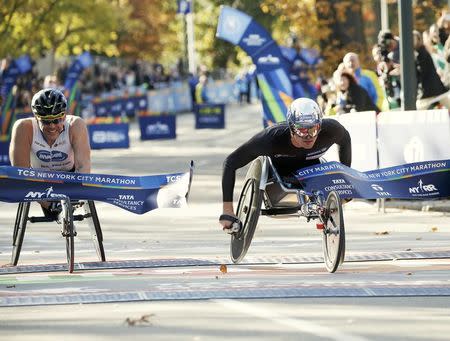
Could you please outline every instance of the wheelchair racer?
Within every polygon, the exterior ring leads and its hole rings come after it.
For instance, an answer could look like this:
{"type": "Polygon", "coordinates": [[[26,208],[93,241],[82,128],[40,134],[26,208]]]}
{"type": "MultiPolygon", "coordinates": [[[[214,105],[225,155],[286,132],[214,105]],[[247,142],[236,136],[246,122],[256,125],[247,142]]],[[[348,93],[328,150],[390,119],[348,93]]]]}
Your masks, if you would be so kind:
{"type": "Polygon", "coordinates": [[[241,223],[234,213],[233,202],[233,194],[235,182],[235,171],[239,169],[260,156],[267,156],[271,157],[273,164],[284,181],[290,183],[297,181],[293,174],[298,169],[320,163],[319,159],[332,145],[337,144],[339,152],[339,161],[350,168],[351,162],[351,138],[347,130],[337,121],[333,119],[323,119],[323,113],[316,102],[308,98],[298,98],[292,102],[288,109],[286,121],[266,128],[251,138],[228,156],[225,160],[223,166],[222,184],[223,204],[223,214],[219,217],[219,221],[226,233],[233,233],[238,231],[241,223]]]}
{"type": "MultiPolygon", "coordinates": [[[[59,89],[47,88],[39,91],[33,96],[31,106],[34,117],[17,120],[13,126],[9,154],[12,166],[41,169],[53,171],[61,171],[90,173],[91,169],[90,148],[88,132],[85,121],[79,117],[71,115],[66,115],[67,101],[64,95],[59,89]]],[[[59,202],[39,202],[46,217],[57,219],[61,210],[59,202]]]]}

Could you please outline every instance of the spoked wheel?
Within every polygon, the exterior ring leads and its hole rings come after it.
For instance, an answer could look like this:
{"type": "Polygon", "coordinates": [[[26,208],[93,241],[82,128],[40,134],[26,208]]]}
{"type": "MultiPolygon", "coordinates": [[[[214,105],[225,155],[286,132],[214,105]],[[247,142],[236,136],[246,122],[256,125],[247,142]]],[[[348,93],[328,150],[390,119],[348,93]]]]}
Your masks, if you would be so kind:
{"type": "Polygon", "coordinates": [[[17,212],[16,217],[13,234],[13,247],[11,261],[12,266],[16,266],[18,262],[24,238],[27,223],[28,219],[28,215],[30,206],[30,202],[19,203],[17,212]]]}
{"type": "Polygon", "coordinates": [[[340,264],[344,261],[345,255],[345,234],[343,212],[341,201],[339,195],[333,191],[328,195],[325,205],[325,211],[324,222],[325,226],[323,230],[323,249],[325,266],[330,273],[335,272],[340,264]]]}
{"type": "Polygon", "coordinates": [[[70,200],[61,200],[62,210],[61,218],[62,230],[62,234],[66,240],[66,253],[69,273],[72,273],[74,269],[74,236],[75,234],[73,220],[73,209],[70,200]]]}
{"type": "Polygon", "coordinates": [[[260,213],[262,200],[262,192],[259,188],[261,177],[263,159],[258,157],[252,164],[247,174],[237,207],[237,216],[242,223],[242,228],[238,233],[231,235],[231,243],[230,252],[231,258],[234,263],[239,263],[245,256],[251,243],[253,236],[255,232],[260,213]]]}
{"type": "Polygon", "coordinates": [[[104,262],[106,260],[105,253],[103,245],[103,236],[94,201],[88,200],[83,206],[88,220],[88,224],[90,228],[91,234],[92,239],[98,256],[100,261],[104,262]]]}

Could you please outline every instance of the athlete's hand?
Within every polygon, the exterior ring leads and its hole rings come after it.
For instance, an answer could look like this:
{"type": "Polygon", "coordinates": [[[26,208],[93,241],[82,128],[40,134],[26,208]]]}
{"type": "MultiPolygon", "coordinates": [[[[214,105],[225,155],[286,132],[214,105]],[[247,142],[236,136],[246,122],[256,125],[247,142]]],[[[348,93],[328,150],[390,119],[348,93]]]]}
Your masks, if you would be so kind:
{"type": "Polygon", "coordinates": [[[233,214],[229,214],[225,213],[219,217],[219,222],[222,226],[222,230],[230,234],[234,233],[239,232],[242,226],[242,224],[238,218],[233,214]]]}

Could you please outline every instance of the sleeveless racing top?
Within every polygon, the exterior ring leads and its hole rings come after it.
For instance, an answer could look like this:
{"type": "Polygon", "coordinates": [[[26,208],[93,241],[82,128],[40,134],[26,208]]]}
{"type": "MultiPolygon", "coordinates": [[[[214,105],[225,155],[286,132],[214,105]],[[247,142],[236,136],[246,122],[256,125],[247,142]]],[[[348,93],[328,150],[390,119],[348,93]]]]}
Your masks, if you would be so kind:
{"type": "Polygon", "coordinates": [[[33,168],[60,171],[71,171],[74,166],[74,154],[69,135],[69,125],[67,117],[64,122],[64,127],[62,132],[52,146],[49,146],[40,129],[37,120],[32,119],[33,131],[33,135],[30,155],[31,167],[33,168]]]}

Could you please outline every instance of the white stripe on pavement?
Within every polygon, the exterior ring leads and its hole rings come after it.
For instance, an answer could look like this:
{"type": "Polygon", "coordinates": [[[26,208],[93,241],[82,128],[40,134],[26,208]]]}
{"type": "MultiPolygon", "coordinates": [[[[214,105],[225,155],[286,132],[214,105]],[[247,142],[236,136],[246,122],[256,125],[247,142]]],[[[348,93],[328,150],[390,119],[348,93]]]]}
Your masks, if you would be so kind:
{"type": "Polygon", "coordinates": [[[335,329],[317,324],[312,322],[296,318],[291,318],[282,314],[265,308],[260,305],[256,304],[245,303],[240,301],[228,299],[221,299],[219,300],[212,300],[215,302],[230,309],[237,311],[237,312],[268,320],[278,324],[292,328],[292,329],[307,333],[321,337],[326,337],[338,341],[366,341],[369,339],[355,335],[347,334],[335,329]]]}

